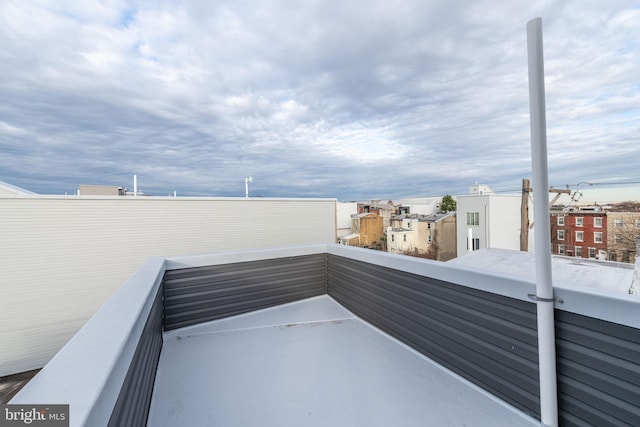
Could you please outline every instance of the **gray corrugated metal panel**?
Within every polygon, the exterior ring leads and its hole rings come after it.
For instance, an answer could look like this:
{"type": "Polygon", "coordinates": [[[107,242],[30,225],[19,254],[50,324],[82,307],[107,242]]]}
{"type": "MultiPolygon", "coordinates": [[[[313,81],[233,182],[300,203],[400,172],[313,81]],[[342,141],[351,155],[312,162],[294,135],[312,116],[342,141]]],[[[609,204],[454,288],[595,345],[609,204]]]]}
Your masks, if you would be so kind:
{"type": "Polygon", "coordinates": [[[267,296],[275,290],[279,292],[286,288],[293,290],[300,287],[307,288],[309,285],[300,281],[300,277],[306,277],[310,283],[326,283],[326,271],[325,262],[317,262],[325,257],[321,255],[309,258],[298,258],[295,262],[279,260],[280,264],[267,260],[245,263],[176,271],[167,271],[164,281],[166,285],[165,297],[167,301],[165,315],[169,317],[180,311],[196,310],[210,305],[213,299],[222,302],[246,299],[255,296],[267,296]],[[260,277],[260,282],[255,281],[255,277],[260,277]],[[210,286],[212,282],[216,283],[215,287],[210,286]]]}
{"type": "Polygon", "coordinates": [[[328,294],[356,314],[434,360],[526,412],[538,416],[539,412],[536,324],[534,304],[380,266],[337,256],[328,255],[328,294]]]}
{"type": "Polygon", "coordinates": [[[462,285],[471,288],[490,293],[508,297],[531,303],[531,299],[527,295],[535,292],[535,283],[515,278],[505,274],[497,274],[490,271],[456,265],[449,262],[443,262],[372,250],[368,250],[342,245],[327,245],[327,254],[345,257],[351,259],[374,264],[422,276],[462,285]]]}
{"type": "Polygon", "coordinates": [[[556,309],[556,332],[558,367],[558,386],[560,418],[565,425],[640,425],[640,330],[626,326],[556,309]]]}
{"type": "Polygon", "coordinates": [[[162,314],[163,308],[162,287],[158,292],[146,322],[111,416],[108,426],[146,426],[154,382],[163,342],[162,335],[162,314]]]}
{"type": "Polygon", "coordinates": [[[281,258],[166,271],[164,280],[165,294],[164,329],[169,330],[298,300],[326,293],[326,254],[322,253],[295,257],[281,258]]]}
{"type": "MultiPolygon", "coordinates": [[[[504,296],[467,287],[464,293],[460,293],[460,285],[452,284],[446,281],[410,273],[403,272],[404,277],[413,277],[412,281],[403,282],[402,285],[422,293],[427,292],[450,302],[449,307],[454,309],[461,306],[473,309],[483,307],[476,314],[481,317],[477,321],[488,322],[507,322],[514,327],[513,331],[500,328],[502,332],[510,333],[513,338],[523,340],[533,346],[537,345],[535,310],[531,303],[510,298],[511,304],[507,305],[497,304],[504,300],[504,296]],[[443,285],[425,289],[421,280],[427,278],[432,283],[438,283],[443,285]]],[[[335,266],[340,269],[340,273],[355,280],[374,281],[379,278],[386,280],[392,285],[397,278],[398,270],[386,267],[381,267],[370,271],[362,269],[362,262],[340,256],[341,262],[335,266]]],[[[329,255],[330,259],[335,255],[329,255]]]]}
{"type": "MultiPolygon", "coordinates": [[[[429,313],[429,318],[420,320],[432,324],[435,329],[455,331],[462,330],[467,331],[469,337],[465,337],[462,344],[469,340],[477,341],[476,345],[486,348],[487,353],[497,348],[499,353],[495,355],[497,361],[510,365],[514,354],[529,361],[529,376],[537,377],[537,359],[535,341],[535,333],[505,319],[493,317],[489,312],[492,307],[481,300],[484,295],[476,296],[476,305],[467,295],[459,296],[454,292],[460,292],[460,287],[416,276],[402,279],[402,285],[393,283],[395,272],[397,280],[397,272],[387,271],[373,276],[364,273],[361,278],[368,283],[368,287],[353,290],[363,298],[368,298],[372,301],[379,297],[397,304],[402,315],[405,310],[413,310],[412,318],[424,317],[424,313],[429,313]],[[389,283],[387,287],[379,285],[381,283],[389,283]],[[425,288],[425,282],[433,286],[425,288]]],[[[336,268],[335,274],[344,275],[340,267],[336,268]]],[[[358,280],[352,276],[346,280],[358,280]]],[[[495,296],[491,295],[491,300],[495,300],[495,296]]]]}
{"type": "Polygon", "coordinates": [[[317,258],[324,258],[323,253],[308,257],[296,257],[295,263],[287,262],[287,258],[278,258],[279,264],[275,263],[270,259],[254,261],[250,263],[235,263],[202,267],[189,268],[167,271],[165,275],[165,282],[171,286],[166,291],[166,295],[170,296],[176,292],[180,292],[180,288],[187,287],[193,290],[199,285],[205,285],[214,280],[220,285],[236,286],[235,282],[246,276],[250,277],[259,274],[266,279],[273,277],[283,277],[282,264],[287,264],[287,271],[291,277],[295,277],[303,272],[306,274],[315,270],[324,271],[326,265],[317,263],[317,258]],[[242,276],[238,275],[238,270],[242,270],[242,276]]]}
{"type": "Polygon", "coordinates": [[[274,290],[266,295],[253,294],[252,297],[247,294],[239,296],[233,304],[223,300],[209,300],[206,307],[191,310],[185,309],[176,311],[165,315],[165,330],[170,330],[182,327],[236,315],[281,304],[324,294],[325,288],[305,288],[296,290],[289,288],[281,288],[274,290]]]}

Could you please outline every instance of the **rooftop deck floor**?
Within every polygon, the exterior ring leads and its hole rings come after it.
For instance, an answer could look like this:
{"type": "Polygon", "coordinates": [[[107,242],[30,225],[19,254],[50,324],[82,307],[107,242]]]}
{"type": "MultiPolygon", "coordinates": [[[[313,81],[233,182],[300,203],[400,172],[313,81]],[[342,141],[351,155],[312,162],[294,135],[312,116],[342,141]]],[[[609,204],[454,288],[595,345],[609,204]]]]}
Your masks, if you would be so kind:
{"type": "Polygon", "coordinates": [[[328,296],[322,296],[230,318],[166,332],[157,373],[148,422],[149,426],[203,425],[240,426],[424,426],[428,425],[449,426],[524,426],[541,425],[537,421],[475,386],[358,318],[328,296]]]}

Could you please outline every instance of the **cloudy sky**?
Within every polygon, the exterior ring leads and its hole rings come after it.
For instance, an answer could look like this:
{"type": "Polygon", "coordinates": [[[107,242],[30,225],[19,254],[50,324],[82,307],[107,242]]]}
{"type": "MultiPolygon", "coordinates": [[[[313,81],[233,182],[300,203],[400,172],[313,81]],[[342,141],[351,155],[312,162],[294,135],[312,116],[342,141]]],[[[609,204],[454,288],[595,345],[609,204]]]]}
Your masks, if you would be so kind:
{"type": "Polygon", "coordinates": [[[3,0],[0,6],[0,180],[44,194],[73,193],[80,184],[132,186],[135,173],[141,190],[151,195],[244,196],[246,177],[253,176],[250,195],[272,197],[336,197],[339,201],[463,194],[477,181],[500,191],[515,190],[531,175],[527,66],[526,23],[534,17],[543,17],[549,153],[549,184],[558,187],[587,181],[598,185],[579,187],[587,195],[596,188],[610,188],[639,198],[640,166],[640,6],[636,0],[525,1],[429,0],[283,0],[183,1],[3,0]]]}

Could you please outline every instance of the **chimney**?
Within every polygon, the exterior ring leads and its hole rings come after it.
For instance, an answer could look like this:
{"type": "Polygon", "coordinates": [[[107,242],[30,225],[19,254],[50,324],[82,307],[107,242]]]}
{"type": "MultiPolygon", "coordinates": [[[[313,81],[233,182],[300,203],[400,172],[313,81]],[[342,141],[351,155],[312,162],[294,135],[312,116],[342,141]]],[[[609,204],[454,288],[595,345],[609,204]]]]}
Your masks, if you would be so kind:
{"type": "Polygon", "coordinates": [[[640,289],[640,238],[636,238],[636,249],[635,256],[634,273],[633,280],[628,292],[633,295],[637,294],[640,289]]]}

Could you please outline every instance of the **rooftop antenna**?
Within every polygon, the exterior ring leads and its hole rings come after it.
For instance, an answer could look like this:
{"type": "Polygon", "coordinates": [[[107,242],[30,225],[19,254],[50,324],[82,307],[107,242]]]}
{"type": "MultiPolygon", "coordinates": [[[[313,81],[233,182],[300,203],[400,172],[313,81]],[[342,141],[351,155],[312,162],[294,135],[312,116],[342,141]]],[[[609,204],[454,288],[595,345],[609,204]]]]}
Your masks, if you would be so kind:
{"type": "Polygon", "coordinates": [[[249,182],[253,182],[252,176],[245,178],[245,197],[248,198],[249,196],[249,182]]]}
{"type": "MultiPolygon", "coordinates": [[[[550,221],[540,220],[534,229],[535,235],[536,294],[529,296],[536,301],[537,313],[541,421],[544,426],[557,427],[558,421],[556,359],[553,285],[552,280],[550,244],[550,221]]],[[[529,93],[534,211],[534,218],[549,218],[547,146],[543,48],[542,27],[542,18],[535,18],[527,23],[529,93]]]]}

